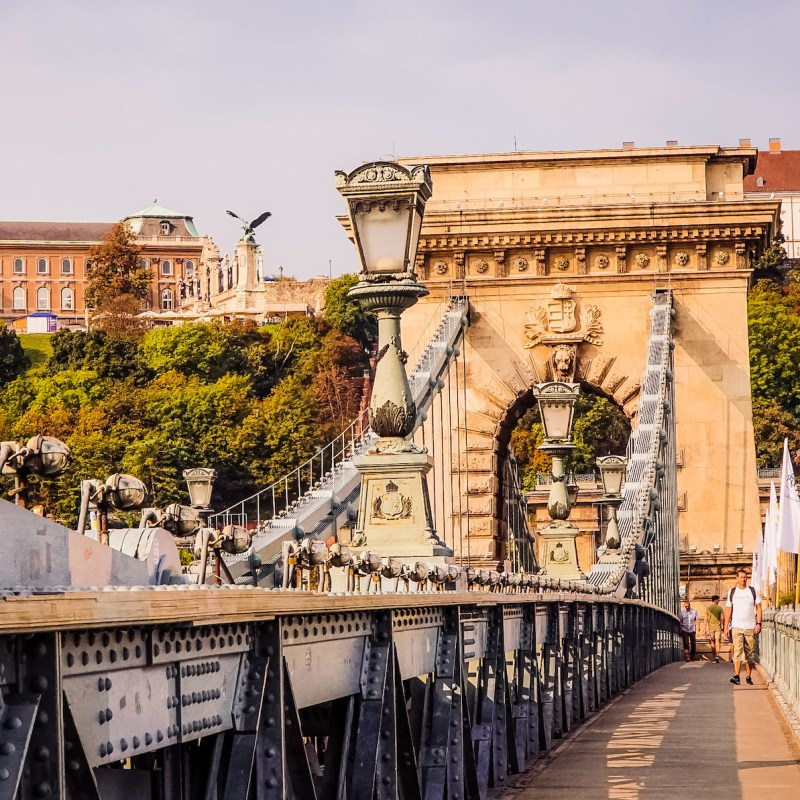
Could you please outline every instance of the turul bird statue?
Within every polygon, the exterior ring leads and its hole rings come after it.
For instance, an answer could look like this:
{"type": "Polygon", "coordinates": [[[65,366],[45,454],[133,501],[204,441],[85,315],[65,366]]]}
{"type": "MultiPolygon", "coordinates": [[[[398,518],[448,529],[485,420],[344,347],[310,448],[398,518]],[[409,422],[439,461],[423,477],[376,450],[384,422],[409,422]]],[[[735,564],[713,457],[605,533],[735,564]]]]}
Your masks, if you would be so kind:
{"type": "Polygon", "coordinates": [[[249,222],[235,213],[227,209],[226,213],[238,220],[242,223],[244,234],[241,241],[255,243],[254,231],[258,227],[271,216],[271,212],[265,212],[260,215],[250,222],[249,222]]]}

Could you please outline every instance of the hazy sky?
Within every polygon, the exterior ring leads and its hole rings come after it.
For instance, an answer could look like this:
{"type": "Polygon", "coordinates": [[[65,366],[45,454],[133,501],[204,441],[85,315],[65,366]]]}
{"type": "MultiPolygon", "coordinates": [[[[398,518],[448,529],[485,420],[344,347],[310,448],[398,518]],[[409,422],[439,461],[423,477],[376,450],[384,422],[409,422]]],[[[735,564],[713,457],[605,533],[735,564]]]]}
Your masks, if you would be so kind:
{"type": "Polygon", "coordinates": [[[765,148],[769,136],[781,136],[784,148],[800,148],[798,86],[800,4],[793,0],[676,0],[672,2],[465,0],[415,2],[259,0],[0,0],[0,220],[115,220],[149,205],[155,194],[163,205],[194,216],[199,231],[212,235],[223,250],[231,249],[239,233],[226,207],[250,218],[267,209],[274,215],[259,231],[268,271],[285,270],[300,277],[327,273],[330,258],[334,274],[358,270],[355,254],[334,217],[345,210],[331,173],[382,157],[514,150],[547,150],[619,147],[624,139],[651,146],[676,138],[683,144],[735,144],[742,136],[765,148]]]}

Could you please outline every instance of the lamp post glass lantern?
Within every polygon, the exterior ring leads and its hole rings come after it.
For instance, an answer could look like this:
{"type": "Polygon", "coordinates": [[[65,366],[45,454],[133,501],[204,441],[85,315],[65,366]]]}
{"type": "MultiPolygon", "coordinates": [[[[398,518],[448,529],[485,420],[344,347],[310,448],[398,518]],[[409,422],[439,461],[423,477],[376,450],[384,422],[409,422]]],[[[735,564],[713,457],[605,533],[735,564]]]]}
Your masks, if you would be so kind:
{"type": "Polygon", "coordinates": [[[621,540],[617,520],[617,507],[622,503],[622,490],[626,473],[627,461],[625,457],[613,455],[597,457],[596,462],[600,470],[604,493],[601,502],[609,507],[610,511],[605,540],[605,547],[598,549],[599,558],[602,563],[618,559],[621,540]]]}
{"type": "Polygon", "coordinates": [[[539,384],[534,387],[534,395],[537,400],[543,427],[545,439],[549,441],[569,441],[571,434],[575,404],[579,395],[579,385],[570,383],[553,381],[547,383],[539,384]]]}
{"type": "Polygon", "coordinates": [[[552,478],[547,507],[551,522],[540,531],[545,550],[542,560],[544,574],[569,580],[582,580],[586,578],[579,566],[577,552],[577,537],[580,531],[568,519],[577,495],[576,485],[571,493],[565,469],[565,459],[575,447],[570,441],[575,407],[580,391],[579,384],[551,381],[533,386],[533,393],[538,403],[546,441],[538,448],[552,458],[552,478]]]}
{"type": "Polygon", "coordinates": [[[191,506],[197,509],[209,509],[214,481],[216,477],[216,470],[208,468],[195,468],[183,471],[183,476],[186,482],[191,506]]]}
{"type": "Polygon", "coordinates": [[[379,438],[366,454],[356,457],[353,462],[362,473],[362,489],[359,502],[358,522],[352,538],[353,546],[374,548],[386,556],[412,558],[450,553],[435,536],[426,477],[433,464],[430,454],[410,439],[415,426],[417,410],[406,372],[407,353],[402,349],[400,320],[403,312],[429,293],[426,287],[418,283],[414,268],[425,204],[432,194],[432,183],[427,166],[406,167],[395,162],[372,162],[349,173],[335,172],[336,186],[346,201],[352,234],[362,265],[359,282],[347,295],[375,314],[378,324],[378,352],[369,409],[370,428],[379,438]],[[402,519],[380,517],[383,502],[398,502],[408,511],[402,519]]]}

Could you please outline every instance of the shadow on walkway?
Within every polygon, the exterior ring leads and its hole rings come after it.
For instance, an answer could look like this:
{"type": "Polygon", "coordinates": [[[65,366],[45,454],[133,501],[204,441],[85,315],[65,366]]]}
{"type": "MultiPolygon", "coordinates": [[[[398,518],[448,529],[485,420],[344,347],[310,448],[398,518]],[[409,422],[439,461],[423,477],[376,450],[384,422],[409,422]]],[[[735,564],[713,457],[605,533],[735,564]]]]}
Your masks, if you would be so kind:
{"type": "Polygon", "coordinates": [[[588,724],[542,771],[529,777],[521,787],[505,795],[521,800],[647,800],[654,798],[693,800],[711,796],[734,800],[787,800],[800,796],[800,766],[767,689],[758,675],[753,675],[757,685],[736,687],[728,682],[732,672],[728,665],[699,662],[667,666],[642,682],[588,724]]]}

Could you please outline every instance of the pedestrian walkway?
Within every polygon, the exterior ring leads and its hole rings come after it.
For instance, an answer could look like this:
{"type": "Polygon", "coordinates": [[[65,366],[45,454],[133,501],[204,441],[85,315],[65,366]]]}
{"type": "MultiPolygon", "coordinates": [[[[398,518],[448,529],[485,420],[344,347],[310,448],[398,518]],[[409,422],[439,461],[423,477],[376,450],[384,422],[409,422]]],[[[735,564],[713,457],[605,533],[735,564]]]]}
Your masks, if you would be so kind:
{"type": "Polygon", "coordinates": [[[542,763],[502,797],[517,800],[648,800],[652,798],[679,800],[722,798],[729,800],[793,800],[800,797],[800,752],[761,676],[754,673],[755,686],[730,685],[731,665],[696,662],[667,666],[643,680],[594,717],[542,763]]]}

